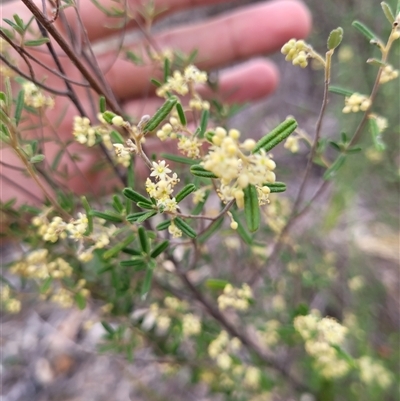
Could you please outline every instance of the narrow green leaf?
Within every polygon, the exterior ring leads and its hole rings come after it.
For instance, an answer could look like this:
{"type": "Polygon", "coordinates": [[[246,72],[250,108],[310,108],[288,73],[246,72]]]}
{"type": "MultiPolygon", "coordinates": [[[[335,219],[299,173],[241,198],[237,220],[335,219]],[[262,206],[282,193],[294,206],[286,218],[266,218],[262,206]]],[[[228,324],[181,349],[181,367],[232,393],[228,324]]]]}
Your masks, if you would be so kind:
{"type": "Polygon", "coordinates": [[[159,212],[156,211],[151,211],[147,212],[141,216],[136,220],[137,223],[141,223],[150,218],[154,216],[159,212]]]}
{"type": "Polygon", "coordinates": [[[135,64],[138,65],[143,64],[143,62],[142,58],[133,52],[131,51],[127,51],[125,54],[127,58],[135,64]]]}
{"type": "Polygon", "coordinates": [[[258,198],[257,190],[255,186],[250,184],[244,190],[244,208],[247,226],[250,232],[254,232],[258,230],[260,223],[261,219],[258,198]]]}
{"type": "Polygon", "coordinates": [[[346,144],[348,142],[348,138],[346,132],[342,131],[340,135],[341,135],[341,140],[343,144],[346,144]]]}
{"type": "Polygon", "coordinates": [[[353,147],[346,150],[346,154],[352,154],[360,152],[362,149],[362,148],[358,146],[359,147],[353,147]]]}
{"type": "Polygon", "coordinates": [[[140,267],[144,265],[145,267],[145,261],[143,257],[144,256],[136,256],[138,257],[134,257],[128,260],[124,260],[120,262],[120,265],[123,267],[140,267]]]}
{"type": "Polygon", "coordinates": [[[186,126],[187,122],[185,113],[182,106],[180,102],[179,101],[176,105],[176,108],[180,122],[182,126],[186,126]]]}
{"type": "Polygon", "coordinates": [[[385,2],[381,2],[381,6],[384,13],[390,24],[394,24],[393,23],[395,20],[395,16],[394,16],[392,11],[389,5],[385,2]]]}
{"type": "Polygon", "coordinates": [[[338,47],[342,41],[343,37],[343,29],[340,27],[338,27],[338,28],[331,31],[327,41],[327,44],[328,50],[332,50],[338,47]]]}
{"type": "Polygon", "coordinates": [[[152,84],[156,86],[157,87],[161,87],[162,85],[163,84],[159,81],[153,78],[153,79],[150,80],[152,84]]]}
{"type": "Polygon", "coordinates": [[[357,21],[353,21],[352,26],[355,28],[362,34],[370,41],[373,40],[377,40],[377,36],[364,24],[359,21],[355,20],[357,21]]]}
{"type": "Polygon", "coordinates": [[[178,102],[178,98],[176,96],[172,96],[165,101],[165,102],[156,112],[150,119],[147,123],[144,128],[144,132],[150,132],[156,129],[161,122],[167,117],[173,108],[177,103],[178,102]]]}
{"type": "Polygon", "coordinates": [[[193,192],[197,190],[196,186],[194,184],[190,183],[191,184],[187,184],[175,197],[177,203],[181,202],[181,201],[193,192]]]}
{"type": "Polygon", "coordinates": [[[259,140],[252,151],[253,154],[258,152],[262,149],[267,152],[273,148],[288,137],[297,128],[297,124],[296,120],[292,118],[288,118],[269,133],[259,140]]]}
{"type": "Polygon", "coordinates": [[[3,21],[7,23],[9,25],[16,31],[21,35],[24,33],[23,29],[17,25],[17,24],[10,20],[6,18],[3,18],[3,21]]]}
{"type": "Polygon", "coordinates": [[[135,235],[131,234],[121,242],[116,245],[108,250],[102,255],[103,259],[109,259],[114,256],[116,255],[130,244],[135,239],[135,235]]]}
{"type": "Polygon", "coordinates": [[[36,155],[31,158],[30,157],[30,162],[33,164],[42,162],[45,158],[45,155],[41,154],[38,154],[36,155]]]}
{"type": "Polygon", "coordinates": [[[120,133],[114,130],[110,132],[110,137],[113,143],[123,144],[125,143],[124,139],[120,133]]]}
{"type": "Polygon", "coordinates": [[[369,64],[374,65],[378,67],[385,67],[387,64],[383,62],[382,61],[375,58],[369,58],[366,62],[369,64]]]}
{"type": "Polygon", "coordinates": [[[385,150],[386,146],[381,137],[381,133],[378,126],[377,122],[375,118],[369,118],[368,122],[369,126],[369,130],[370,130],[373,143],[376,150],[381,151],[385,150]]]}
{"type": "Polygon", "coordinates": [[[86,298],[79,292],[75,294],[75,301],[79,309],[81,310],[85,309],[86,305],[86,298]]]}
{"type": "Polygon", "coordinates": [[[52,171],[56,171],[58,167],[62,157],[66,149],[64,147],[59,150],[54,158],[52,163],[51,165],[51,169],[52,171]]]}
{"type": "Polygon", "coordinates": [[[215,132],[213,131],[207,131],[205,134],[205,139],[212,144],[213,142],[213,137],[215,136],[215,132]]]}
{"type": "Polygon", "coordinates": [[[166,220],[156,226],[156,230],[158,231],[162,231],[168,229],[169,225],[170,227],[171,222],[170,220],[166,220]]]}
{"type": "Polygon", "coordinates": [[[146,273],[142,284],[141,293],[141,299],[144,300],[146,299],[151,287],[151,285],[153,274],[154,268],[153,266],[149,266],[146,271],[146,273]]]}
{"type": "Polygon", "coordinates": [[[329,92],[341,95],[348,97],[352,95],[355,92],[346,89],[344,88],[339,87],[331,85],[330,84],[329,89],[328,87],[329,92]]]}
{"type": "Polygon", "coordinates": [[[154,204],[149,202],[137,202],[137,206],[143,209],[152,209],[153,211],[154,207],[154,204]]]}
{"type": "Polygon", "coordinates": [[[209,117],[209,110],[204,109],[202,112],[200,120],[200,127],[198,134],[199,138],[203,138],[207,128],[209,117]]]}
{"type": "Polygon", "coordinates": [[[16,107],[14,116],[17,127],[18,126],[20,121],[22,112],[24,105],[24,91],[22,90],[20,90],[17,96],[16,103],[16,107]]]}
{"type": "Polygon", "coordinates": [[[281,182],[277,182],[273,183],[269,183],[263,184],[269,187],[271,191],[271,193],[278,193],[285,192],[287,188],[285,183],[281,182]]]}
{"type": "Polygon", "coordinates": [[[341,152],[342,152],[342,149],[340,145],[333,141],[329,141],[329,145],[335,149],[336,151],[341,152]]]}
{"type": "Polygon", "coordinates": [[[163,71],[164,83],[166,83],[171,73],[170,68],[170,61],[168,57],[165,57],[164,62],[164,67],[163,71]]]}
{"type": "Polygon", "coordinates": [[[120,214],[118,214],[112,211],[99,211],[92,209],[90,212],[91,215],[97,217],[101,218],[108,221],[119,223],[123,222],[123,219],[120,214]]]}
{"type": "Polygon", "coordinates": [[[135,191],[131,188],[124,188],[123,191],[122,190],[124,196],[129,199],[136,203],[139,202],[143,202],[148,204],[152,202],[147,198],[139,193],[135,191]]]}
{"type": "Polygon", "coordinates": [[[102,114],[103,113],[106,111],[106,101],[104,96],[100,96],[99,99],[99,110],[102,114]]]}
{"type": "Polygon", "coordinates": [[[169,244],[169,242],[170,241],[166,240],[156,245],[158,246],[154,247],[150,255],[151,258],[155,258],[157,257],[168,248],[169,244]]]}
{"type": "Polygon", "coordinates": [[[102,116],[107,123],[112,124],[112,122],[113,118],[117,116],[116,114],[108,110],[106,110],[106,111],[102,113],[102,116]]]}
{"type": "Polygon", "coordinates": [[[139,227],[138,231],[139,241],[142,249],[145,254],[148,254],[150,250],[150,243],[146,233],[146,231],[143,227],[139,227]]]}
{"type": "Polygon", "coordinates": [[[135,256],[140,256],[142,254],[141,251],[131,248],[123,248],[122,251],[123,252],[130,255],[135,256]]]}
{"type": "Polygon", "coordinates": [[[236,230],[239,235],[242,239],[247,245],[252,245],[253,241],[251,234],[249,233],[248,232],[245,227],[242,223],[237,212],[233,211],[231,211],[232,215],[234,219],[237,223],[238,224],[238,228],[236,230]]]}
{"type": "Polygon", "coordinates": [[[123,213],[124,209],[124,207],[118,195],[113,195],[113,201],[112,205],[114,209],[115,209],[117,213],[123,213]]]}
{"type": "Polygon", "coordinates": [[[230,283],[226,280],[218,279],[207,279],[205,283],[205,286],[213,290],[223,290],[227,284],[229,284],[230,283]]]}
{"type": "Polygon", "coordinates": [[[25,46],[30,47],[35,47],[40,46],[46,43],[48,43],[50,42],[49,38],[43,37],[38,39],[26,41],[24,43],[25,46]]]}
{"type": "Polygon", "coordinates": [[[85,233],[83,234],[86,236],[91,234],[93,230],[93,217],[91,213],[91,209],[92,210],[85,196],[82,196],[81,199],[82,206],[84,207],[85,211],[88,221],[88,225],[85,233]]]}
{"type": "Polygon", "coordinates": [[[175,224],[182,232],[184,234],[191,238],[195,238],[197,235],[195,231],[184,221],[181,218],[177,217],[174,220],[175,224]]]}
{"type": "Polygon", "coordinates": [[[23,29],[25,28],[23,21],[19,16],[18,14],[14,14],[13,16],[14,20],[19,27],[23,29]]]}
{"type": "Polygon", "coordinates": [[[215,174],[205,169],[205,168],[198,164],[194,165],[193,164],[190,168],[190,172],[195,176],[205,178],[218,178],[215,174]]]}
{"type": "Polygon", "coordinates": [[[334,177],[334,176],[337,172],[343,165],[345,161],[346,158],[344,154],[341,154],[335,161],[325,172],[323,176],[324,181],[325,180],[328,180],[334,177]]]}
{"type": "Polygon", "coordinates": [[[101,321],[101,323],[104,328],[109,334],[113,335],[115,332],[115,331],[112,326],[108,323],[104,321],[101,321]]]}
{"type": "Polygon", "coordinates": [[[177,155],[166,153],[162,153],[161,156],[162,159],[170,160],[171,161],[188,165],[194,165],[198,163],[198,161],[185,157],[177,155]]]}
{"type": "Polygon", "coordinates": [[[209,238],[219,231],[219,230],[223,224],[224,218],[222,215],[221,217],[211,223],[205,231],[198,237],[198,241],[201,243],[205,243],[209,238]]]}
{"type": "Polygon", "coordinates": [[[4,102],[6,105],[7,101],[7,98],[5,93],[1,91],[0,92],[0,101],[4,102]]]}
{"type": "Polygon", "coordinates": [[[53,277],[49,276],[43,281],[42,285],[41,285],[39,290],[40,294],[45,294],[49,289],[53,281],[53,277]]]}

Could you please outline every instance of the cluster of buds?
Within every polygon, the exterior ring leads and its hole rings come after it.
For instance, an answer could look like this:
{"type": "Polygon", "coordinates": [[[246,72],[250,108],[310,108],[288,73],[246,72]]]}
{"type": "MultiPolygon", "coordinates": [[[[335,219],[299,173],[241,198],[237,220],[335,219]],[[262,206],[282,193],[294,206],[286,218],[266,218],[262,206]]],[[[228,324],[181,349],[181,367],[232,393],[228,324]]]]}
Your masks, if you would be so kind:
{"type": "Polygon", "coordinates": [[[72,133],[75,138],[75,140],[81,144],[84,144],[90,147],[94,146],[96,142],[96,131],[91,125],[89,118],[85,117],[75,116],[74,118],[73,129],[72,133]]]}
{"type": "Polygon", "coordinates": [[[289,151],[293,153],[297,153],[299,150],[299,140],[301,139],[300,136],[290,135],[286,140],[284,146],[284,148],[288,149],[289,151]]]}
{"type": "Polygon", "coordinates": [[[268,203],[268,196],[271,190],[266,184],[275,182],[276,177],[273,171],[276,166],[275,162],[262,150],[256,153],[250,153],[256,147],[256,142],[252,139],[248,139],[241,143],[239,141],[240,133],[237,129],[232,129],[227,132],[223,127],[217,127],[210,138],[212,145],[201,163],[204,168],[213,173],[216,177],[220,179],[221,185],[218,192],[221,200],[226,203],[235,198],[238,207],[244,208],[244,189],[250,184],[255,185],[259,196],[259,203],[262,204],[268,203]]]}
{"type": "Polygon", "coordinates": [[[219,334],[208,346],[208,353],[211,358],[216,361],[217,366],[224,370],[231,368],[233,362],[232,357],[228,354],[237,352],[241,347],[241,341],[235,337],[230,340],[228,333],[223,330],[219,334]]]}
{"type": "Polygon", "coordinates": [[[137,147],[130,138],[125,143],[125,145],[119,143],[113,144],[114,149],[117,156],[117,161],[125,167],[129,167],[131,160],[131,154],[137,152],[137,147]]]}
{"type": "Polygon", "coordinates": [[[302,68],[307,67],[308,63],[308,59],[312,51],[311,47],[306,43],[302,40],[290,39],[282,48],[280,52],[286,56],[285,59],[287,61],[291,61],[293,65],[297,66],[298,64],[302,68]]]}
{"type": "Polygon", "coordinates": [[[51,301],[56,303],[60,306],[64,308],[71,308],[74,304],[74,299],[78,294],[84,298],[88,298],[90,295],[90,291],[86,288],[84,288],[86,284],[86,280],[80,279],[77,283],[75,287],[71,290],[63,287],[61,287],[53,291],[49,298],[48,295],[44,293],[44,297],[48,297],[51,301]]]}
{"type": "Polygon", "coordinates": [[[358,93],[354,93],[350,96],[345,98],[345,106],[342,111],[344,112],[342,113],[348,113],[352,112],[355,113],[361,111],[365,111],[370,107],[371,103],[371,102],[370,98],[365,95],[363,95],[358,93]]]}
{"type": "Polygon", "coordinates": [[[241,288],[234,288],[231,284],[227,284],[224,288],[223,293],[218,298],[218,306],[220,310],[224,310],[230,307],[239,310],[243,311],[248,309],[249,305],[249,300],[253,298],[253,294],[251,289],[248,284],[244,283],[241,288]]]}
{"type": "Polygon", "coordinates": [[[189,93],[191,87],[195,84],[203,84],[207,82],[207,73],[199,70],[198,68],[193,65],[188,65],[190,66],[186,67],[183,74],[179,71],[174,71],[172,76],[168,77],[167,82],[163,85],[159,87],[156,91],[157,96],[162,97],[166,97],[169,92],[174,92],[178,94],[183,96],[189,93]]]}
{"type": "Polygon", "coordinates": [[[54,107],[54,99],[50,97],[46,97],[43,93],[34,83],[28,81],[21,84],[24,91],[24,100],[25,104],[31,107],[36,108],[41,108],[46,107],[50,108],[54,107]]]}
{"type": "Polygon", "coordinates": [[[392,65],[386,65],[382,70],[382,72],[379,81],[382,84],[386,83],[392,80],[397,78],[399,75],[399,71],[394,69],[392,65]]]}

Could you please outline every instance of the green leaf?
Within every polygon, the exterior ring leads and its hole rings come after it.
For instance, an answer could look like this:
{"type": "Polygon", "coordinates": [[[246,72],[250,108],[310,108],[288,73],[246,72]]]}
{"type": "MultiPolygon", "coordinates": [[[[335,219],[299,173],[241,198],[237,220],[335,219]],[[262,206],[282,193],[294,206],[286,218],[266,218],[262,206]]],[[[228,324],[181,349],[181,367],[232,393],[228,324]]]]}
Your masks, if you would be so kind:
{"type": "Polygon", "coordinates": [[[120,214],[118,214],[113,211],[99,211],[92,209],[90,212],[91,215],[97,217],[101,218],[108,221],[119,223],[123,222],[123,219],[120,214]]]}
{"type": "Polygon", "coordinates": [[[330,85],[328,89],[329,92],[341,95],[348,97],[349,97],[355,92],[353,91],[347,90],[347,89],[331,85],[330,85]]]}
{"type": "Polygon", "coordinates": [[[127,58],[135,64],[138,65],[143,64],[143,62],[142,58],[133,52],[131,51],[127,51],[125,54],[127,58]]]}
{"type": "Polygon", "coordinates": [[[186,126],[187,122],[185,113],[181,104],[181,103],[178,102],[176,105],[176,108],[180,122],[182,126],[186,126]]]}
{"type": "Polygon", "coordinates": [[[342,41],[343,37],[343,29],[340,27],[338,27],[330,32],[327,43],[328,50],[332,50],[338,47],[342,41]]]}
{"type": "Polygon", "coordinates": [[[251,245],[253,244],[253,240],[251,234],[249,234],[244,226],[241,221],[237,212],[233,211],[231,211],[232,215],[234,219],[237,223],[238,224],[238,228],[236,230],[239,235],[242,239],[247,245],[251,245]]]}
{"type": "Polygon", "coordinates": [[[108,110],[106,110],[106,111],[102,113],[102,116],[107,123],[112,124],[112,122],[113,118],[117,116],[116,114],[108,110]]]}
{"type": "Polygon", "coordinates": [[[79,291],[76,295],[75,293],[75,301],[79,309],[81,310],[85,309],[86,305],[86,299],[79,291]]]}
{"type": "Polygon", "coordinates": [[[170,68],[170,61],[168,57],[165,57],[164,62],[164,67],[163,72],[164,82],[166,83],[171,73],[170,68]]]}
{"type": "Polygon", "coordinates": [[[49,38],[43,37],[38,39],[26,41],[24,43],[25,46],[30,47],[35,47],[40,46],[46,43],[48,43],[50,42],[49,38]]]}
{"type": "Polygon", "coordinates": [[[0,92],[0,101],[4,102],[6,105],[7,101],[7,98],[5,93],[1,91],[0,92]]]}
{"type": "Polygon", "coordinates": [[[140,256],[142,253],[138,250],[131,248],[123,248],[122,251],[123,252],[130,255],[135,256],[140,256]]]}
{"type": "Polygon", "coordinates": [[[244,208],[247,226],[250,232],[254,232],[258,230],[260,223],[261,219],[258,198],[257,190],[255,186],[250,184],[244,190],[244,208]]]}
{"type": "Polygon", "coordinates": [[[362,34],[371,42],[372,41],[377,40],[377,36],[364,24],[359,21],[355,20],[357,21],[353,21],[352,26],[355,28],[362,34]]]}
{"type": "Polygon", "coordinates": [[[381,2],[381,6],[384,13],[390,24],[392,25],[395,20],[395,16],[394,16],[392,11],[389,5],[385,2],[381,2]]]}
{"type": "Polygon", "coordinates": [[[145,254],[148,254],[150,250],[150,243],[146,233],[146,231],[143,227],[139,227],[138,231],[139,241],[142,249],[145,254]]]}
{"type": "Polygon", "coordinates": [[[141,299],[144,300],[146,299],[151,286],[152,279],[153,275],[154,267],[156,267],[152,264],[150,264],[146,271],[146,273],[142,284],[141,293],[141,299]]]}
{"type": "Polygon", "coordinates": [[[369,64],[374,65],[378,67],[382,67],[382,68],[386,66],[387,64],[383,62],[382,61],[375,58],[369,58],[366,62],[369,64]]]}
{"type": "Polygon", "coordinates": [[[358,146],[359,147],[353,147],[346,150],[346,153],[349,154],[357,153],[361,151],[362,149],[362,148],[358,146]]]}
{"type": "Polygon", "coordinates": [[[269,133],[259,140],[252,151],[253,154],[259,152],[262,148],[266,153],[288,137],[297,128],[297,124],[296,120],[292,118],[288,118],[269,133]]]}
{"type": "Polygon", "coordinates": [[[99,109],[100,113],[104,113],[106,110],[106,100],[104,96],[100,96],[99,99],[99,109]]]}
{"type": "Polygon", "coordinates": [[[170,241],[166,240],[156,245],[158,246],[154,247],[150,255],[151,258],[155,258],[157,257],[168,248],[169,244],[169,242],[170,241]]]}
{"type": "Polygon", "coordinates": [[[108,323],[104,321],[101,321],[101,323],[104,328],[109,334],[113,335],[115,332],[114,328],[108,323]]]}
{"type": "MultiPolygon", "coordinates": [[[[3,18],[3,21],[7,23],[9,25],[16,31],[21,35],[23,35],[24,31],[22,28],[12,21],[6,18],[3,18]]],[[[3,28],[2,30],[4,30],[3,28]]]]}
{"type": "Polygon", "coordinates": [[[205,168],[198,164],[194,165],[193,164],[190,168],[190,172],[195,176],[205,178],[211,178],[213,179],[218,178],[215,174],[205,169],[205,168]]]}
{"type": "Polygon", "coordinates": [[[343,165],[345,161],[346,158],[344,154],[341,154],[335,161],[325,172],[323,176],[324,181],[325,180],[328,180],[334,177],[334,176],[337,172],[343,165]]]}
{"type": "Polygon", "coordinates": [[[53,277],[49,276],[43,281],[42,285],[41,285],[39,290],[40,294],[45,294],[49,289],[53,281],[53,277]]]}
{"type": "Polygon", "coordinates": [[[175,224],[182,232],[184,234],[191,238],[196,238],[197,235],[195,231],[184,221],[181,218],[177,217],[174,220],[175,224]]]}
{"type": "Polygon", "coordinates": [[[88,225],[85,233],[83,234],[86,236],[91,234],[93,230],[93,217],[91,213],[91,209],[92,210],[85,196],[82,196],[81,199],[82,206],[84,207],[85,211],[88,221],[88,225]]]}
{"type": "Polygon", "coordinates": [[[375,118],[369,118],[368,120],[369,128],[374,146],[376,150],[381,151],[385,150],[386,146],[381,137],[381,133],[378,126],[377,122],[375,118]]]}
{"type": "Polygon", "coordinates": [[[156,112],[150,119],[144,127],[143,131],[146,132],[150,132],[156,129],[161,122],[166,118],[177,103],[179,99],[175,96],[170,96],[172,97],[168,98],[165,102],[156,112]]]}
{"type": "Polygon", "coordinates": [[[166,220],[156,226],[156,230],[158,231],[162,231],[168,229],[169,225],[170,227],[171,222],[170,220],[166,220]]]}
{"type": "Polygon", "coordinates": [[[32,163],[33,164],[41,162],[45,159],[45,155],[41,154],[38,154],[34,156],[30,159],[31,164],[32,163]]]}
{"type": "Polygon", "coordinates": [[[18,126],[20,121],[22,112],[24,105],[24,90],[21,89],[18,94],[17,96],[16,103],[16,107],[14,116],[17,127],[18,126]]]}
{"type": "Polygon", "coordinates": [[[197,188],[194,184],[190,183],[191,184],[187,184],[175,197],[177,203],[181,202],[181,201],[193,192],[197,190],[197,188]]]}
{"type": "Polygon", "coordinates": [[[139,193],[130,188],[124,188],[123,191],[122,190],[124,196],[129,199],[136,203],[139,202],[143,202],[147,204],[151,204],[151,201],[147,198],[139,193]]]}
{"type": "Polygon", "coordinates": [[[153,78],[153,79],[150,80],[152,84],[156,86],[157,87],[161,87],[162,85],[163,84],[159,81],[153,78]]]}
{"type": "Polygon", "coordinates": [[[123,267],[131,267],[140,268],[144,267],[145,270],[146,266],[144,258],[141,256],[136,256],[138,257],[134,257],[128,260],[124,260],[120,262],[120,265],[123,267]]]}
{"type": "Polygon", "coordinates": [[[198,134],[199,138],[203,138],[207,128],[209,116],[209,110],[204,109],[202,112],[200,120],[200,127],[198,134]]]}
{"type": "Polygon", "coordinates": [[[329,145],[335,149],[336,151],[341,152],[342,152],[342,147],[340,145],[333,141],[329,141],[329,145]]]}
{"type": "Polygon", "coordinates": [[[229,284],[230,283],[226,280],[218,279],[207,279],[205,283],[205,286],[213,290],[223,290],[227,284],[229,284]]]}
{"type": "Polygon", "coordinates": [[[109,259],[114,256],[116,255],[125,248],[135,239],[135,235],[131,234],[121,242],[116,245],[105,252],[104,252],[102,256],[104,260],[109,259]]]}
{"type": "Polygon", "coordinates": [[[188,165],[194,165],[198,163],[198,161],[185,157],[177,155],[166,153],[162,153],[161,156],[162,159],[170,160],[171,161],[188,165]]]}
{"type": "Polygon", "coordinates": [[[281,182],[277,182],[273,183],[269,183],[263,184],[269,187],[271,191],[271,193],[276,193],[285,192],[287,188],[285,183],[281,182]]]}
{"type": "Polygon", "coordinates": [[[137,223],[141,223],[150,218],[154,216],[159,212],[156,211],[151,211],[147,212],[141,216],[136,220],[137,223]]]}
{"type": "Polygon", "coordinates": [[[127,215],[126,220],[132,223],[137,222],[139,218],[143,218],[143,216],[145,216],[150,212],[144,211],[140,211],[142,212],[137,212],[127,215]]]}
{"type": "Polygon", "coordinates": [[[14,20],[18,26],[19,27],[23,29],[25,28],[25,26],[22,19],[20,18],[18,14],[14,14],[13,16],[14,20]]]}

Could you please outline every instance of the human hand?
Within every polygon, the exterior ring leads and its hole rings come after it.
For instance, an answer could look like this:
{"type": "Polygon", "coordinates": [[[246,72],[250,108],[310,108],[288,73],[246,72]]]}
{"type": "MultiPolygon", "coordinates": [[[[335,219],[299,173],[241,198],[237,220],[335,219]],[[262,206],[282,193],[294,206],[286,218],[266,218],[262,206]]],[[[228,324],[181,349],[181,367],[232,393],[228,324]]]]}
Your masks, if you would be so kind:
{"type": "MultiPolygon", "coordinates": [[[[194,49],[198,50],[196,65],[202,69],[210,70],[222,67],[236,61],[243,61],[278,50],[291,37],[302,38],[308,34],[311,22],[309,13],[301,2],[290,0],[280,0],[249,6],[209,20],[172,29],[154,36],[154,41],[162,48],[179,49],[187,54],[194,49]]],[[[105,76],[115,96],[122,104],[126,114],[139,116],[153,111],[157,104],[157,100],[148,96],[148,81],[155,74],[151,67],[136,66],[125,60],[119,59],[115,60],[115,51],[111,50],[98,55],[98,61],[102,68],[114,63],[105,76]]],[[[268,95],[276,88],[278,81],[278,72],[275,66],[265,59],[253,59],[221,74],[220,89],[222,93],[232,93],[227,100],[233,102],[242,102],[254,100],[268,95]]],[[[58,97],[54,109],[46,111],[46,124],[33,135],[47,137],[57,135],[62,142],[72,138],[72,121],[77,112],[71,105],[65,110],[70,101],[66,98],[58,97]],[[63,121],[56,128],[54,123],[64,111],[63,121]]],[[[104,174],[94,174],[90,169],[99,154],[89,153],[83,157],[82,161],[75,163],[68,162],[70,177],[68,187],[77,192],[99,189],[104,181],[104,174]]],[[[105,28],[111,21],[89,1],[82,1],[80,9],[81,18],[91,41],[102,41],[116,31],[105,28]]],[[[3,180],[1,199],[6,200],[16,196],[20,200],[32,200],[33,198],[14,186],[10,180],[16,182],[19,186],[40,197],[40,190],[34,187],[31,180],[17,171],[2,165],[2,174],[8,181],[3,180]]],[[[156,2],[156,6],[166,7],[170,13],[196,5],[216,4],[214,0],[161,0],[156,2]]],[[[30,12],[21,1],[15,1],[3,6],[3,18],[10,18],[14,14],[18,14],[27,22],[30,17],[30,12]]],[[[65,74],[72,79],[80,80],[78,72],[73,64],[62,58],[65,74]]],[[[52,161],[61,146],[55,142],[48,142],[45,149],[46,159],[52,161]]],[[[75,87],[85,110],[90,113],[90,100],[85,94],[86,89],[75,87]]],[[[5,163],[18,166],[19,162],[11,152],[4,149],[2,153],[2,159],[5,163]]],[[[46,85],[61,88],[65,87],[60,79],[50,75],[46,70],[46,85]]],[[[72,9],[66,9],[67,18],[74,30],[78,26],[76,16],[72,9]]],[[[35,51],[35,56],[48,65],[54,65],[50,56],[35,51]]],[[[143,46],[144,41],[132,45],[133,50],[143,46]]],[[[40,67],[36,71],[38,77],[43,77],[43,71],[40,67]]],[[[129,5],[134,8],[136,2],[132,1],[129,5]]],[[[106,1],[104,6],[110,5],[112,1],[106,1]]],[[[41,1],[37,1],[38,7],[41,7],[41,1]]]]}

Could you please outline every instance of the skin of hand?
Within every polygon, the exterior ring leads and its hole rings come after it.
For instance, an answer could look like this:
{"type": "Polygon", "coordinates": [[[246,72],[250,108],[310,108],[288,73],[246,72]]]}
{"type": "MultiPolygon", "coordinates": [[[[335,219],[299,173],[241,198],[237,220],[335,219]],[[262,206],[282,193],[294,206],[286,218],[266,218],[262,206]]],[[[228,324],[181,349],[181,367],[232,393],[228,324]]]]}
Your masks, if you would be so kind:
{"type": "MultiPolygon", "coordinates": [[[[311,16],[304,4],[296,0],[276,0],[246,6],[208,20],[177,27],[154,35],[154,40],[160,48],[178,49],[187,53],[197,48],[198,54],[195,64],[201,69],[212,70],[240,61],[244,62],[220,75],[220,90],[222,94],[227,93],[228,102],[245,102],[262,98],[273,92],[278,83],[279,74],[274,64],[264,58],[256,58],[276,51],[291,38],[303,38],[309,33],[311,26],[311,16]]],[[[153,68],[134,65],[130,62],[115,57],[115,49],[97,54],[99,66],[107,69],[105,76],[116,98],[121,102],[126,113],[137,117],[154,112],[160,101],[149,94],[149,80],[155,73],[153,68]]],[[[58,140],[46,142],[44,152],[49,165],[61,147],[59,143],[72,139],[72,127],[73,117],[79,114],[68,98],[56,97],[54,108],[46,111],[42,127],[25,134],[31,137],[53,137],[58,140]],[[63,112],[64,117],[56,127],[55,122],[63,112]]],[[[93,173],[90,169],[99,157],[99,152],[90,151],[77,144],[72,146],[70,151],[82,154],[82,160],[73,163],[69,160],[63,160],[61,166],[67,165],[70,177],[65,185],[77,193],[89,192],[100,193],[105,189],[104,181],[109,179],[109,172],[93,173]]],[[[42,198],[41,192],[30,178],[20,172],[5,165],[21,166],[20,162],[10,149],[2,148],[1,159],[5,164],[0,165],[2,180],[0,195],[2,202],[16,197],[19,203],[25,202],[32,203],[42,198]],[[14,186],[12,182],[30,191],[31,195],[14,186]]],[[[91,42],[100,42],[115,33],[115,29],[106,28],[114,21],[107,17],[88,0],[80,0],[79,5],[80,15],[91,42]]],[[[220,3],[227,0],[155,0],[155,6],[166,10],[164,15],[195,6],[220,3]]],[[[12,14],[18,14],[26,23],[32,15],[21,1],[13,1],[2,6],[2,18],[12,19],[12,14]]],[[[65,89],[63,82],[40,67],[34,69],[38,78],[46,77],[45,84],[54,88],[65,89]]],[[[81,80],[79,73],[67,58],[63,57],[62,62],[66,75],[72,79],[81,80]]],[[[74,86],[86,111],[92,110],[84,88],[74,86]]],[[[66,18],[73,29],[79,29],[75,11],[66,8],[66,18]]],[[[48,65],[54,67],[54,62],[47,53],[35,51],[35,56],[48,65]]],[[[132,13],[141,4],[141,0],[127,0],[132,13]]],[[[143,47],[145,39],[129,45],[135,51],[143,47]]],[[[105,7],[113,5],[112,0],[101,2],[105,7]]],[[[34,0],[38,7],[42,9],[42,1],[34,0]]],[[[138,165],[138,174],[143,176],[142,166],[138,165]]],[[[62,27],[57,20],[56,25],[62,31],[62,27]]],[[[19,59],[19,64],[23,69],[23,62],[19,59]]]]}

